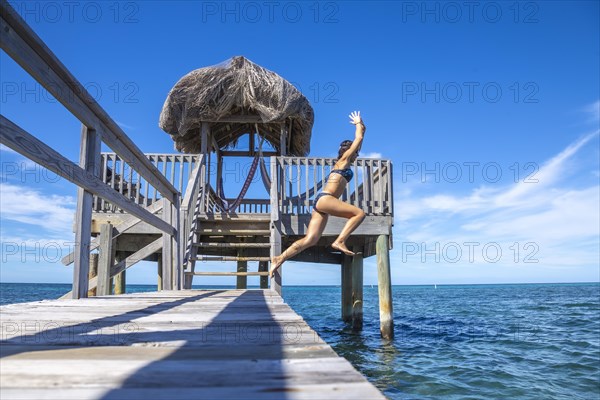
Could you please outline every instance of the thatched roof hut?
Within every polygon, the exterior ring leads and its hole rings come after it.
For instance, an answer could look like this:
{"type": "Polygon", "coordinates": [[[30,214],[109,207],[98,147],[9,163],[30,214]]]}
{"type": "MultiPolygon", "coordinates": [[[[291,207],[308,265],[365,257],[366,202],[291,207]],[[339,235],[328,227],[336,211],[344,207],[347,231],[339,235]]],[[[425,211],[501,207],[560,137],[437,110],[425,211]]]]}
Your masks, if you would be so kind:
{"type": "Polygon", "coordinates": [[[194,70],[181,78],[168,94],[160,116],[159,126],[173,138],[176,150],[187,153],[199,153],[201,146],[200,129],[202,122],[210,122],[212,135],[221,149],[232,147],[241,135],[255,131],[256,120],[260,135],[280,152],[280,132],[283,123],[291,131],[288,135],[288,155],[307,156],[310,150],[310,141],[314,117],[314,112],[308,100],[291,84],[275,73],[256,64],[243,57],[238,56],[217,65],[194,70]]]}

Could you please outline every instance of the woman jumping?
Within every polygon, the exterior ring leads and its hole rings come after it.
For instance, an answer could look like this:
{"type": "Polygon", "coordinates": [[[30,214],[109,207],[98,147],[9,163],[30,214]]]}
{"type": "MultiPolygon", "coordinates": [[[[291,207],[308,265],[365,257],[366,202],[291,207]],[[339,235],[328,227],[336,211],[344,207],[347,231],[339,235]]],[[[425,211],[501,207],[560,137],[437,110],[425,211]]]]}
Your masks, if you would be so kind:
{"type": "Polygon", "coordinates": [[[355,111],[350,114],[350,123],[356,125],[355,137],[354,141],[346,140],[341,143],[337,159],[333,169],[330,173],[324,190],[316,196],[312,214],[305,237],[296,241],[280,255],[271,258],[271,268],[269,276],[273,277],[275,271],[288,259],[293,257],[305,249],[315,245],[319,240],[327,223],[329,215],[346,218],[347,222],[339,235],[332,245],[333,248],[351,256],[356,254],[347,248],[345,242],[350,235],[361,223],[365,217],[365,212],[358,208],[338,199],[344,191],[348,182],[353,178],[353,172],[349,167],[356,159],[360,150],[366,128],[360,116],[360,112],[355,111]]]}

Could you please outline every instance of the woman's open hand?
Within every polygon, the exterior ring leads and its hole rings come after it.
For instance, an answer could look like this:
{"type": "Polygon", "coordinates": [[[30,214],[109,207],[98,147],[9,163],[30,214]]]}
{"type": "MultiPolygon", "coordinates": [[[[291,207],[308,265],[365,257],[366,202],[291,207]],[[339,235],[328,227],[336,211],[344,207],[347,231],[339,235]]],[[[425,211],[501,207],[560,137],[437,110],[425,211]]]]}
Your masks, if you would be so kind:
{"type": "Polygon", "coordinates": [[[349,115],[350,119],[350,123],[355,125],[360,124],[362,124],[362,120],[360,115],[360,111],[354,111],[349,115]]]}

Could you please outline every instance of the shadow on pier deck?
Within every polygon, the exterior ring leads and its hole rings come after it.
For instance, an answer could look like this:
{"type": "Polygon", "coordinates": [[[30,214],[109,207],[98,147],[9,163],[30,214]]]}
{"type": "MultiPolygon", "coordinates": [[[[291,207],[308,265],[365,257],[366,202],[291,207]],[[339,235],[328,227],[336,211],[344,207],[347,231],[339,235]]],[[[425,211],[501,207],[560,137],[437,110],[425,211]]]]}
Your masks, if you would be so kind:
{"type": "Polygon", "coordinates": [[[185,290],[106,296],[78,300],[68,299],[17,304],[0,307],[2,318],[1,357],[0,362],[2,399],[144,399],[241,398],[264,399],[373,399],[385,397],[343,358],[339,357],[273,290],[185,290]]]}

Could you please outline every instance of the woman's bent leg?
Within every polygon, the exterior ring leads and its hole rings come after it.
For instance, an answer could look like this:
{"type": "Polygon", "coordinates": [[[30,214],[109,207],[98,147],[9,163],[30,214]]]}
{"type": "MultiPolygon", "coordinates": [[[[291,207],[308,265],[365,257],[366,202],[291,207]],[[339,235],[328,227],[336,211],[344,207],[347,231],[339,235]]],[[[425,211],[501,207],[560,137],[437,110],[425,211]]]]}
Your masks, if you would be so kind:
{"type": "Polygon", "coordinates": [[[353,231],[361,224],[365,217],[365,213],[359,208],[344,202],[334,197],[325,197],[320,201],[319,206],[320,210],[334,216],[349,218],[344,227],[332,245],[334,249],[341,251],[348,255],[353,255],[355,254],[346,247],[345,242],[353,231]]]}

